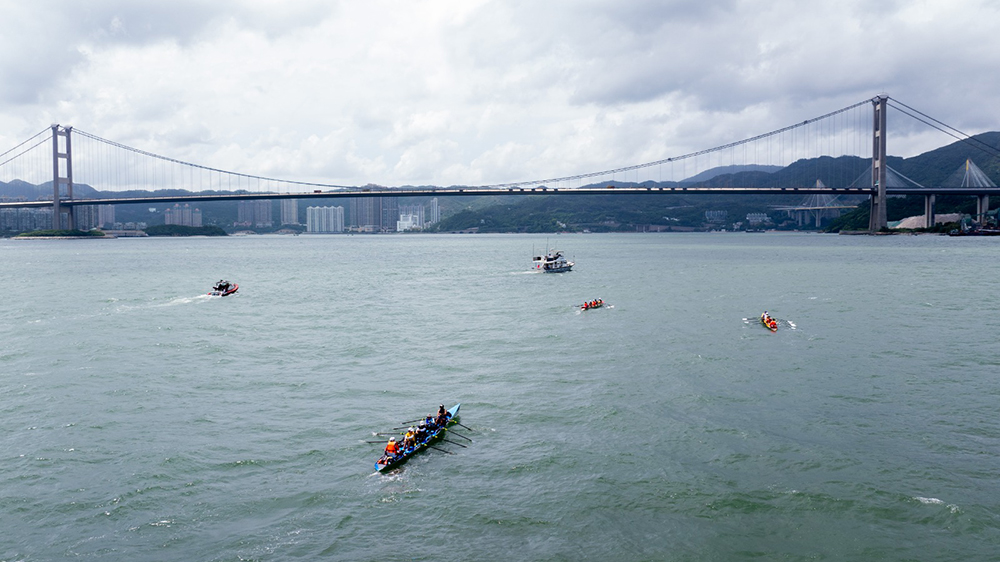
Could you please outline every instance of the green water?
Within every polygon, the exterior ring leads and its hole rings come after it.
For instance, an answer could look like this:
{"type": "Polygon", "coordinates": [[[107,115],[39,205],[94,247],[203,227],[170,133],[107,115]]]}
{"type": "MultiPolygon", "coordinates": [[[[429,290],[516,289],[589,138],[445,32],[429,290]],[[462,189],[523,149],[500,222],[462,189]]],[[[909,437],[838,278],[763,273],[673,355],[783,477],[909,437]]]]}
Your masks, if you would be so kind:
{"type": "Polygon", "coordinates": [[[496,560],[988,560],[1000,553],[998,380],[999,284],[991,268],[998,254],[992,239],[933,237],[846,237],[798,234],[639,235],[261,236],[227,238],[0,242],[0,286],[4,288],[0,375],[0,560],[496,560]],[[423,453],[390,475],[374,474],[375,433],[460,401],[463,439],[423,453]],[[556,245],[578,264],[571,274],[531,273],[532,250],[556,245]],[[221,276],[241,284],[233,298],[203,296],[221,276]],[[755,322],[764,308],[782,321],[773,334],[755,322]],[[582,312],[571,305],[597,298],[611,306],[582,312]]]}

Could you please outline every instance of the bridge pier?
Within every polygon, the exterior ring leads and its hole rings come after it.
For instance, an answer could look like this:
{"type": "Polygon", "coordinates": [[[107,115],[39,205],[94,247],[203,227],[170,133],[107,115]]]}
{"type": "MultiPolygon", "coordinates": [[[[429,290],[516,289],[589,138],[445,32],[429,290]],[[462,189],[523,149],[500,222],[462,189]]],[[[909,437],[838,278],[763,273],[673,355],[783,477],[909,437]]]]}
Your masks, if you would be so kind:
{"type": "Polygon", "coordinates": [[[986,214],[989,209],[989,195],[978,195],[977,198],[976,212],[977,216],[977,222],[981,225],[985,224],[986,214]]]}
{"type": "Polygon", "coordinates": [[[935,213],[936,195],[932,194],[928,195],[925,195],[924,207],[925,211],[925,228],[930,228],[934,226],[935,222],[935,213]]]}
{"type": "Polygon", "coordinates": [[[874,109],[872,170],[872,187],[876,190],[871,199],[871,208],[869,229],[871,234],[877,232],[887,227],[886,198],[887,163],[886,158],[886,122],[887,96],[880,96],[872,100],[874,109]]]}
{"type": "MultiPolygon", "coordinates": [[[[57,124],[52,124],[53,158],[53,211],[52,226],[53,230],[61,230],[63,226],[62,216],[63,212],[60,203],[61,185],[67,185],[67,199],[72,201],[73,197],[71,133],[72,127],[62,127],[57,124]],[[65,161],[65,176],[61,175],[60,161],[65,161]],[[66,151],[60,151],[60,138],[65,138],[64,147],[66,151]]],[[[72,207],[67,207],[65,212],[67,216],[66,228],[71,229],[75,228],[74,212],[72,207]]]]}

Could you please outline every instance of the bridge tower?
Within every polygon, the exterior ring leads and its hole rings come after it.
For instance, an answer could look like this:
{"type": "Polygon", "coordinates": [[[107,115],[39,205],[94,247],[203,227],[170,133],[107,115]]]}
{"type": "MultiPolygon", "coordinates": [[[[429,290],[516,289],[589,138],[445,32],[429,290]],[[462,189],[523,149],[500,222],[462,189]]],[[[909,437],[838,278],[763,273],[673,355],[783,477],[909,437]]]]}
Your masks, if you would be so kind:
{"type": "Polygon", "coordinates": [[[886,142],[886,113],[888,96],[881,95],[872,100],[874,112],[873,136],[872,175],[872,187],[877,191],[872,196],[869,230],[872,234],[887,227],[886,198],[887,165],[886,142]]]}
{"type": "MultiPolygon", "coordinates": [[[[61,185],[66,185],[67,200],[73,200],[73,194],[71,134],[72,127],[63,127],[57,124],[52,124],[53,160],[53,230],[62,230],[62,210],[60,204],[61,185]],[[64,138],[64,150],[60,151],[60,138],[64,138]],[[65,170],[65,176],[60,175],[61,170],[65,170]]],[[[71,229],[75,228],[73,208],[68,206],[66,210],[67,218],[67,228],[71,229]]]]}

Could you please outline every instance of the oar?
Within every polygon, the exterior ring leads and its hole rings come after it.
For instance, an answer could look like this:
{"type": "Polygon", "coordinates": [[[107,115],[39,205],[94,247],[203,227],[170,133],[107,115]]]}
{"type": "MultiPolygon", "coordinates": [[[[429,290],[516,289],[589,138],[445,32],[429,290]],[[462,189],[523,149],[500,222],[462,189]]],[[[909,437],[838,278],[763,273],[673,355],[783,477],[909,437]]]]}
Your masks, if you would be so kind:
{"type": "Polygon", "coordinates": [[[473,429],[460,423],[456,421],[455,424],[471,431],[475,431],[473,429]]]}
{"type": "Polygon", "coordinates": [[[377,432],[373,432],[374,435],[393,436],[397,435],[401,435],[401,433],[393,433],[377,432]]]}
{"type": "Polygon", "coordinates": [[[398,422],[404,424],[409,424],[421,421],[425,420],[423,419],[425,418],[420,418],[420,419],[401,422],[398,422]]]}
{"type": "Polygon", "coordinates": [[[402,427],[398,427],[390,428],[393,430],[405,430],[409,428],[409,426],[400,426],[402,427]]]}
{"type": "Polygon", "coordinates": [[[463,448],[469,448],[465,445],[463,445],[456,442],[447,440],[448,439],[443,439],[444,442],[450,443],[463,448]]]}
{"type": "Polygon", "coordinates": [[[380,440],[378,441],[365,441],[365,443],[384,443],[384,440],[380,440]]]}
{"type": "Polygon", "coordinates": [[[469,441],[472,442],[472,439],[471,439],[460,434],[459,434],[453,430],[449,430],[449,434],[452,434],[456,436],[460,437],[469,441]]]}
{"type": "Polygon", "coordinates": [[[428,446],[428,447],[433,449],[441,451],[448,454],[455,454],[455,453],[436,447],[429,445],[428,446]]]}

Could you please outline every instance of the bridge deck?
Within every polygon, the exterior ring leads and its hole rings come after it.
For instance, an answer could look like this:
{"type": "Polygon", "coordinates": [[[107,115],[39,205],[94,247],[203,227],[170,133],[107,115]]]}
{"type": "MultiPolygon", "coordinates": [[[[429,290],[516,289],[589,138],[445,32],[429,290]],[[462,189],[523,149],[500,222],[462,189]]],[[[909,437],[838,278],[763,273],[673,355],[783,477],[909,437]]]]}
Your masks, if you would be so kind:
{"type": "MultiPolygon", "coordinates": [[[[219,193],[179,196],[115,197],[91,199],[60,200],[60,206],[117,204],[192,203],[212,201],[236,201],[270,199],[297,199],[302,200],[335,198],[404,197],[491,196],[524,195],[626,195],[671,194],[728,195],[744,194],[785,195],[800,194],[859,195],[868,196],[874,193],[873,188],[847,187],[717,187],[692,186],[688,187],[615,187],[593,188],[551,188],[547,187],[525,188],[460,188],[315,191],[302,193],[219,193]]],[[[925,188],[887,188],[888,195],[1000,195],[1000,188],[925,188]]],[[[43,208],[52,206],[52,200],[0,202],[0,208],[43,208]]]]}

